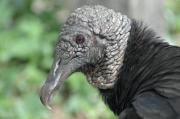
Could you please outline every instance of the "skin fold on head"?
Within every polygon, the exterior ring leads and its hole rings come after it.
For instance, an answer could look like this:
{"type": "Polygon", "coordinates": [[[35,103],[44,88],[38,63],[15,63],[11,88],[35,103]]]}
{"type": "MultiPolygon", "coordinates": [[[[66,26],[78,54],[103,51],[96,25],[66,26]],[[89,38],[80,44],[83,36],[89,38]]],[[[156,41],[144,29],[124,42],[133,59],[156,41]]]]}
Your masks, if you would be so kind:
{"type": "Polygon", "coordinates": [[[69,76],[74,72],[79,71],[84,73],[87,77],[88,82],[94,86],[101,89],[108,89],[113,87],[116,81],[117,73],[120,69],[122,65],[125,50],[131,26],[130,25],[130,20],[125,16],[115,12],[112,10],[99,5],[94,6],[84,6],[75,10],[69,17],[61,30],[59,39],[54,52],[55,52],[54,60],[47,79],[41,89],[40,96],[41,102],[48,108],[50,108],[49,103],[51,98],[54,91],[58,89],[69,76]]]}

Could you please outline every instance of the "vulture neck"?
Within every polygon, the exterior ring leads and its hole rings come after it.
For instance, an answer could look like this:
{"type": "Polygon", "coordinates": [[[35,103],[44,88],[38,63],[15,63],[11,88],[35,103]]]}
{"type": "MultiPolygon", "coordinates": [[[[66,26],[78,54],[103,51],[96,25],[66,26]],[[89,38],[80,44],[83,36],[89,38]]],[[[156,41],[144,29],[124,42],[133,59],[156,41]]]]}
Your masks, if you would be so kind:
{"type": "MultiPolygon", "coordinates": [[[[120,69],[117,76],[117,80],[113,88],[104,90],[103,89],[99,89],[105,102],[110,108],[114,113],[118,115],[121,112],[126,108],[131,105],[132,99],[142,91],[147,90],[143,83],[146,82],[144,79],[147,79],[149,75],[147,72],[152,62],[154,57],[157,53],[162,47],[157,46],[163,44],[156,35],[153,31],[145,27],[144,27],[142,23],[139,23],[134,20],[132,20],[131,25],[131,29],[127,44],[127,48],[126,48],[123,60],[123,64],[120,69]]],[[[166,46],[165,42],[163,46],[166,46]]]]}
{"type": "MultiPolygon", "coordinates": [[[[89,78],[87,78],[89,83],[96,87],[100,89],[112,89],[118,79],[119,72],[123,64],[124,56],[127,46],[128,39],[130,34],[131,24],[131,22],[129,18],[126,17],[128,16],[123,15],[122,14],[121,19],[118,23],[117,21],[117,25],[109,26],[112,31],[109,31],[109,34],[99,34],[98,37],[99,37],[106,42],[105,45],[104,57],[99,61],[95,65],[93,68],[87,68],[89,69],[93,69],[93,71],[88,71],[88,73],[87,74],[89,78]]],[[[106,30],[108,29],[107,27],[106,30]]],[[[87,70],[85,70],[86,71],[87,73],[87,70]]]]}

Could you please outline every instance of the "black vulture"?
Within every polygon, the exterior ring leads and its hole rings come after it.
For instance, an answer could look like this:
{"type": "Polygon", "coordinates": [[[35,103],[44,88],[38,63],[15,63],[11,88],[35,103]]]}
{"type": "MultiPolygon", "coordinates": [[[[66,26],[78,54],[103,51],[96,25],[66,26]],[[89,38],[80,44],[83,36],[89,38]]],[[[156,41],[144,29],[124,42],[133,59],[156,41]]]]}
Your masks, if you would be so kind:
{"type": "Polygon", "coordinates": [[[68,76],[77,71],[83,72],[87,77],[88,82],[98,89],[103,98],[104,101],[113,112],[117,115],[119,119],[180,119],[180,47],[171,45],[165,42],[151,29],[147,27],[141,22],[131,19],[126,16],[100,5],[88,6],[88,5],[77,9],[69,16],[60,33],[60,37],[55,49],[54,63],[53,64],[51,70],[47,79],[41,90],[40,99],[47,108],[53,92],[60,87],[68,76]]]}

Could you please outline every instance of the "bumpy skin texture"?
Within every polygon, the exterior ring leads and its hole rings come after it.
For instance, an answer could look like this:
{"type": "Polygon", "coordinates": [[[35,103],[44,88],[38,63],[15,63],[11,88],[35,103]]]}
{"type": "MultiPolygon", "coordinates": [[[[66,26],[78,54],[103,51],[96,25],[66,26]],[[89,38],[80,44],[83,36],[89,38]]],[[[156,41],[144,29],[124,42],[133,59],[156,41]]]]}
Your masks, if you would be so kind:
{"type": "Polygon", "coordinates": [[[130,19],[120,13],[117,13],[110,9],[108,9],[102,6],[96,5],[98,6],[84,6],[81,8],[79,8],[72,13],[67,20],[62,30],[61,35],[67,34],[67,31],[71,30],[73,25],[77,30],[78,25],[81,29],[83,27],[94,35],[96,35],[100,38],[100,42],[104,42],[105,46],[105,53],[106,53],[102,60],[104,60],[97,63],[95,68],[93,68],[94,71],[90,73],[86,73],[89,69],[85,68],[84,70],[87,69],[87,70],[83,72],[89,76],[88,81],[93,85],[100,88],[108,88],[113,87],[114,84],[119,70],[121,68],[125,49],[126,47],[131,25],[130,19]]]}
{"type": "Polygon", "coordinates": [[[100,89],[100,91],[103,96],[103,98],[106,103],[115,114],[119,115],[119,119],[165,119],[179,119],[180,113],[180,48],[176,46],[172,46],[168,44],[161,41],[152,30],[150,30],[143,26],[142,24],[132,20],[130,35],[126,51],[124,58],[123,65],[120,72],[118,76],[119,78],[116,83],[113,89],[105,90],[100,89]]]}
{"type": "Polygon", "coordinates": [[[41,100],[44,105],[49,108],[49,102],[52,94],[64,81],[69,75],[76,71],[82,71],[87,77],[88,81],[100,91],[105,102],[114,113],[121,119],[179,119],[180,113],[180,48],[163,42],[159,39],[153,31],[146,28],[142,24],[130,19],[125,16],[115,12],[102,6],[96,5],[98,6],[85,6],[74,11],[67,20],[60,34],[59,41],[55,49],[54,63],[53,64],[47,80],[41,90],[41,100]]]}

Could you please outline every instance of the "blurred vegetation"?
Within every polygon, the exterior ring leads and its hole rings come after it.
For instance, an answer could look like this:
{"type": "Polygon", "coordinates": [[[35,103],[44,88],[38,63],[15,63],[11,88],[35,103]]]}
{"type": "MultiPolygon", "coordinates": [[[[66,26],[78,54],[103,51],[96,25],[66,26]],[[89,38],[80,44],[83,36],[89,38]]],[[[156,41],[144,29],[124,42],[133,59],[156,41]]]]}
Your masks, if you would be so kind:
{"type": "MultiPolygon", "coordinates": [[[[0,23],[0,77],[0,119],[60,119],[58,118],[67,119],[110,119],[114,118],[113,114],[105,106],[100,99],[101,98],[95,89],[90,86],[86,81],[84,75],[80,73],[76,73],[71,76],[69,80],[65,82],[65,86],[60,93],[60,96],[55,96],[54,102],[56,105],[54,111],[50,112],[45,109],[40,102],[38,92],[42,84],[46,77],[52,62],[53,47],[56,41],[57,41],[58,33],[65,17],[66,11],[64,11],[63,4],[57,0],[47,1],[49,0],[0,0],[0,16],[1,14],[0,23]]],[[[166,0],[166,16],[170,35],[174,38],[180,36],[180,0],[166,0]]]]}
{"type": "Polygon", "coordinates": [[[169,35],[171,35],[172,39],[176,41],[175,42],[179,45],[180,45],[180,0],[166,0],[166,8],[165,15],[168,27],[169,35]]]}

